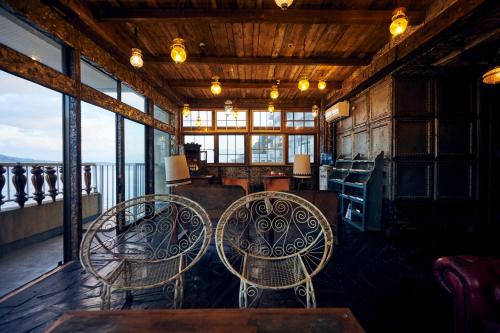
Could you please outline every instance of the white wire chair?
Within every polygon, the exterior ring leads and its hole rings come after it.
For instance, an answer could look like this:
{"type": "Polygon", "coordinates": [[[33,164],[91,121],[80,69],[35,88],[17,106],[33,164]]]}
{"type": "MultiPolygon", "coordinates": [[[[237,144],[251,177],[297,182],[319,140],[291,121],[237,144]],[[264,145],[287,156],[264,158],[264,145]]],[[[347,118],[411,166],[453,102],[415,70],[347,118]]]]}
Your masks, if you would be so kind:
{"type": "Polygon", "coordinates": [[[102,282],[101,297],[101,309],[109,309],[111,305],[111,295],[112,289],[126,290],[128,298],[132,297],[131,291],[163,286],[165,290],[174,292],[173,308],[182,307],[183,289],[183,274],[197,263],[208,249],[212,234],[211,223],[207,213],[199,204],[182,196],[153,194],[135,198],[121,203],[106,211],[90,224],[82,240],[80,252],[81,263],[86,271],[102,282]],[[173,286],[167,289],[167,285],[173,286]]]}
{"type": "Polygon", "coordinates": [[[279,192],[258,192],[236,200],[222,215],[216,229],[215,235],[217,252],[225,266],[240,279],[239,306],[245,308],[254,305],[264,289],[288,289],[293,288],[298,299],[308,308],[316,308],[316,302],[312,279],[325,265],[331,256],[333,248],[333,233],[327,220],[318,208],[305,199],[289,193],[279,192]]]}

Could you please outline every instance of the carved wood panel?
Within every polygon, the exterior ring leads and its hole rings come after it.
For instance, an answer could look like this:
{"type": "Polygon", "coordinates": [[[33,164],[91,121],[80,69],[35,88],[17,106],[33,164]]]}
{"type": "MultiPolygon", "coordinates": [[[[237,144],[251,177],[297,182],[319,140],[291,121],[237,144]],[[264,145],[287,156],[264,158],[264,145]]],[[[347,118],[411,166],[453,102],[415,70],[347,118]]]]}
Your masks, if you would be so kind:
{"type": "Polygon", "coordinates": [[[352,101],[350,106],[354,122],[354,127],[362,126],[366,124],[368,120],[368,111],[367,94],[361,94],[352,101]]]}
{"type": "Polygon", "coordinates": [[[436,144],[438,156],[463,155],[474,154],[473,134],[474,132],[473,122],[464,120],[456,120],[438,119],[437,126],[437,140],[436,144]]]}
{"type": "Polygon", "coordinates": [[[395,114],[398,116],[411,116],[430,115],[432,114],[431,91],[432,83],[429,78],[410,77],[412,78],[397,78],[395,86],[395,95],[396,107],[395,114]]]}
{"type": "Polygon", "coordinates": [[[359,153],[362,158],[368,158],[370,151],[369,153],[368,135],[368,131],[366,130],[362,130],[364,131],[355,132],[353,136],[354,136],[354,147],[353,156],[355,156],[359,153]]]}
{"type": "Polygon", "coordinates": [[[340,151],[338,152],[345,157],[350,158],[353,156],[352,151],[352,135],[350,134],[342,137],[342,146],[340,151]]]}
{"type": "Polygon", "coordinates": [[[391,116],[392,112],[392,80],[390,76],[372,88],[369,94],[370,98],[369,108],[370,112],[370,120],[373,121],[386,117],[391,116]]]}
{"type": "Polygon", "coordinates": [[[424,198],[428,199],[432,198],[432,180],[433,171],[432,173],[433,163],[431,162],[405,162],[399,161],[394,163],[394,191],[396,199],[420,199],[424,198]]]}
{"type": "Polygon", "coordinates": [[[432,154],[432,148],[431,144],[432,136],[432,128],[433,122],[430,120],[396,120],[395,128],[396,132],[395,142],[396,156],[402,157],[403,156],[426,156],[432,154]]]}
{"type": "Polygon", "coordinates": [[[390,121],[385,123],[378,124],[376,125],[372,125],[370,132],[370,158],[375,158],[379,153],[384,151],[384,159],[391,158],[391,140],[390,121]]]}

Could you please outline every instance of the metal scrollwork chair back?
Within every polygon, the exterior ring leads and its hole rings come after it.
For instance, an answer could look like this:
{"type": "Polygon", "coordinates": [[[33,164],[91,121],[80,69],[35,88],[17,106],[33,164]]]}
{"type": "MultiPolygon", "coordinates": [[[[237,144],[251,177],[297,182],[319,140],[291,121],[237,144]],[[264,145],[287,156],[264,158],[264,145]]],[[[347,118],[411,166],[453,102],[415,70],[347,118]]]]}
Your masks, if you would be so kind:
{"type": "Polygon", "coordinates": [[[305,199],[289,193],[279,192],[260,192],[238,199],[223,213],[217,226],[215,235],[217,252],[225,266],[234,274],[240,278],[240,286],[239,301],[240,307],[248,307],[255,304],[263,289],[285,289],[294,288],[296,296],[307,307],[315,307],[316,303],[312,279],[327,263],[332,253],[333,245],[333,233],[327,220],[318,208],[305,199]]]}
{"type": "Polygon", "coordinates": [[[210,242],[212,233],[211,223],[207,213],[199,204],[182,196],[153,194],[135,198],[121,203],[106,211],[90,224],[83,238],[80,253],[81,262],[85,270],[103,283],[101,295],[101,308],[110,309],[112,288],[127,291],[127,296],[131,297],[131,290],[151,288],[172,284],[174,293],[173,306],[178,307],[182,306],[183,286],[183,274],[197,263],[206,251],[210,242]]]}

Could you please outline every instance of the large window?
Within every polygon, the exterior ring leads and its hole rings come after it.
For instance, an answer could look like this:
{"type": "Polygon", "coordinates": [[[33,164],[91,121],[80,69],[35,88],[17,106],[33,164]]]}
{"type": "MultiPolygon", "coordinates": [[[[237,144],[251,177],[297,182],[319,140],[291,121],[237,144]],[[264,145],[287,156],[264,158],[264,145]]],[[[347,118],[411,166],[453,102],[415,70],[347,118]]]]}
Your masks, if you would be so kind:
{"type": "Polygon", "coordinates": [[[114,98],[117,98],[117,81],[113,78],[84,60],[81,60],[81,82],[101,92],[114,98]]]}
{"type": "Polygon", "coordinates": [[[314,161],[314,135],[288,135],[288,162],[293,164],[295,154],[309,154],[310,156],[311,163],[315,162],[314,161]]]}
{"type": "Polygon", "coordinates": [[[283,137],[280,135],[252,135],[252,149],[251,153],[252,159],[252,163],[283,163],[283,137]]]}
{"type": "Polygon", "coordinates": [[[289,128],[301,129],[308,128],[314,128],[315,124],[314,117],[312,112],[287,112],[286,115],[286,127],[289,128]]]}
{"type": "Polygon", "coordinates": [[[0,8],[0,43],[1,43],[33,59],[62,72],[62,46],[53,40],[24,22],[16,18],[0,8]]]}
{"type": "Polygon", "coordinates": [[[220,129],[227,129],[246,128],[247,117],[245,116],[247,115],[245,111],[239,111],[237,114],[237,118],[236,118],[231,114],[232,115],[228,115],[223,111],[218,111],[216,112],[217,122],[217,128],[220,129]]]}
{"type": "Polygon", "coordinates": [[[125,199],[128,199],[143,195],[145,194],[145,126],[130,120],[125,119],[124,127],[125,131],[125,199]]]}
{"type": "Polygon", "coordinates": [[[139,94],[125,83],[122,83],[121,88],[121,101],[143,112],[145,111],[145,97],[139,94]]]}
{"type": "Polygon", "coordinates": [[[170,124],[171,114],[166,111],[156,105],[154,105],[154,118],[165,123],[170,124]]]}
{"type": "Polygon", "coordinates": [[[214,135],[185,135],[184,138],[184,143],[195,143],[201,145],[200,151],[206,151],[207,153],[207,163],[214,163],[215,150],[214,135]]]}
{"type": "Polygon", "coordinates": [[[271,113],[266,111],[253,111],[253,128],[259,129],[263,129],[278,130],[281,128],[281,112],[275,112],[271,113]]]}
{"type": "Polygon", "coordinates": [[[165,157],[170,156],[170,145],[171,135],[169,134],[155,129],[154,132],[154,192],[158,194],[164,194],[169,192],[166,185],[165,161],[165,157]]]}
{"type": "Polygon", "coordinates": [[[183,127],[194,128],[199,127],[204,128],[208,127],[212,127],[212,111],[191,111],[188,117],[183,117],[183,127]]]}
{"type": "Polygon", "coordinates": [[[218,153],[219,163],[245,163],[245,144],[244,135],[219,135],[218,153]]]}

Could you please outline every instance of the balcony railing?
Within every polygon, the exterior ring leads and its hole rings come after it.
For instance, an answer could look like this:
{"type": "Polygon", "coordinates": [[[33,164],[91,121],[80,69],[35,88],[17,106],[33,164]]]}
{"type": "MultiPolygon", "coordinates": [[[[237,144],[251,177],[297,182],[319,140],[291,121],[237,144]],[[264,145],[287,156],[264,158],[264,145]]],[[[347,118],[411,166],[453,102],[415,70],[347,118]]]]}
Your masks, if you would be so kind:
{"type": "MultiPolygon", "coordinates": [[[[26,163],[0,163],[0,210],[8,208],[23,208],[26,203],[40,205],[46,202],[54,202],[63,196],[64,181],[63,176],[63,163],[44,163],[40,164],[26,163]]],[[[116,165],[109,163],[82,163],[82,193],[86,196],[95,193],[101,193],[101,206],[103,211],[115,205],[116,201],[116,165]]],[[[126,163],[125,168],[125,198],[132,198],[145,194],[145,165],[140,163],[126,163]]]]}

